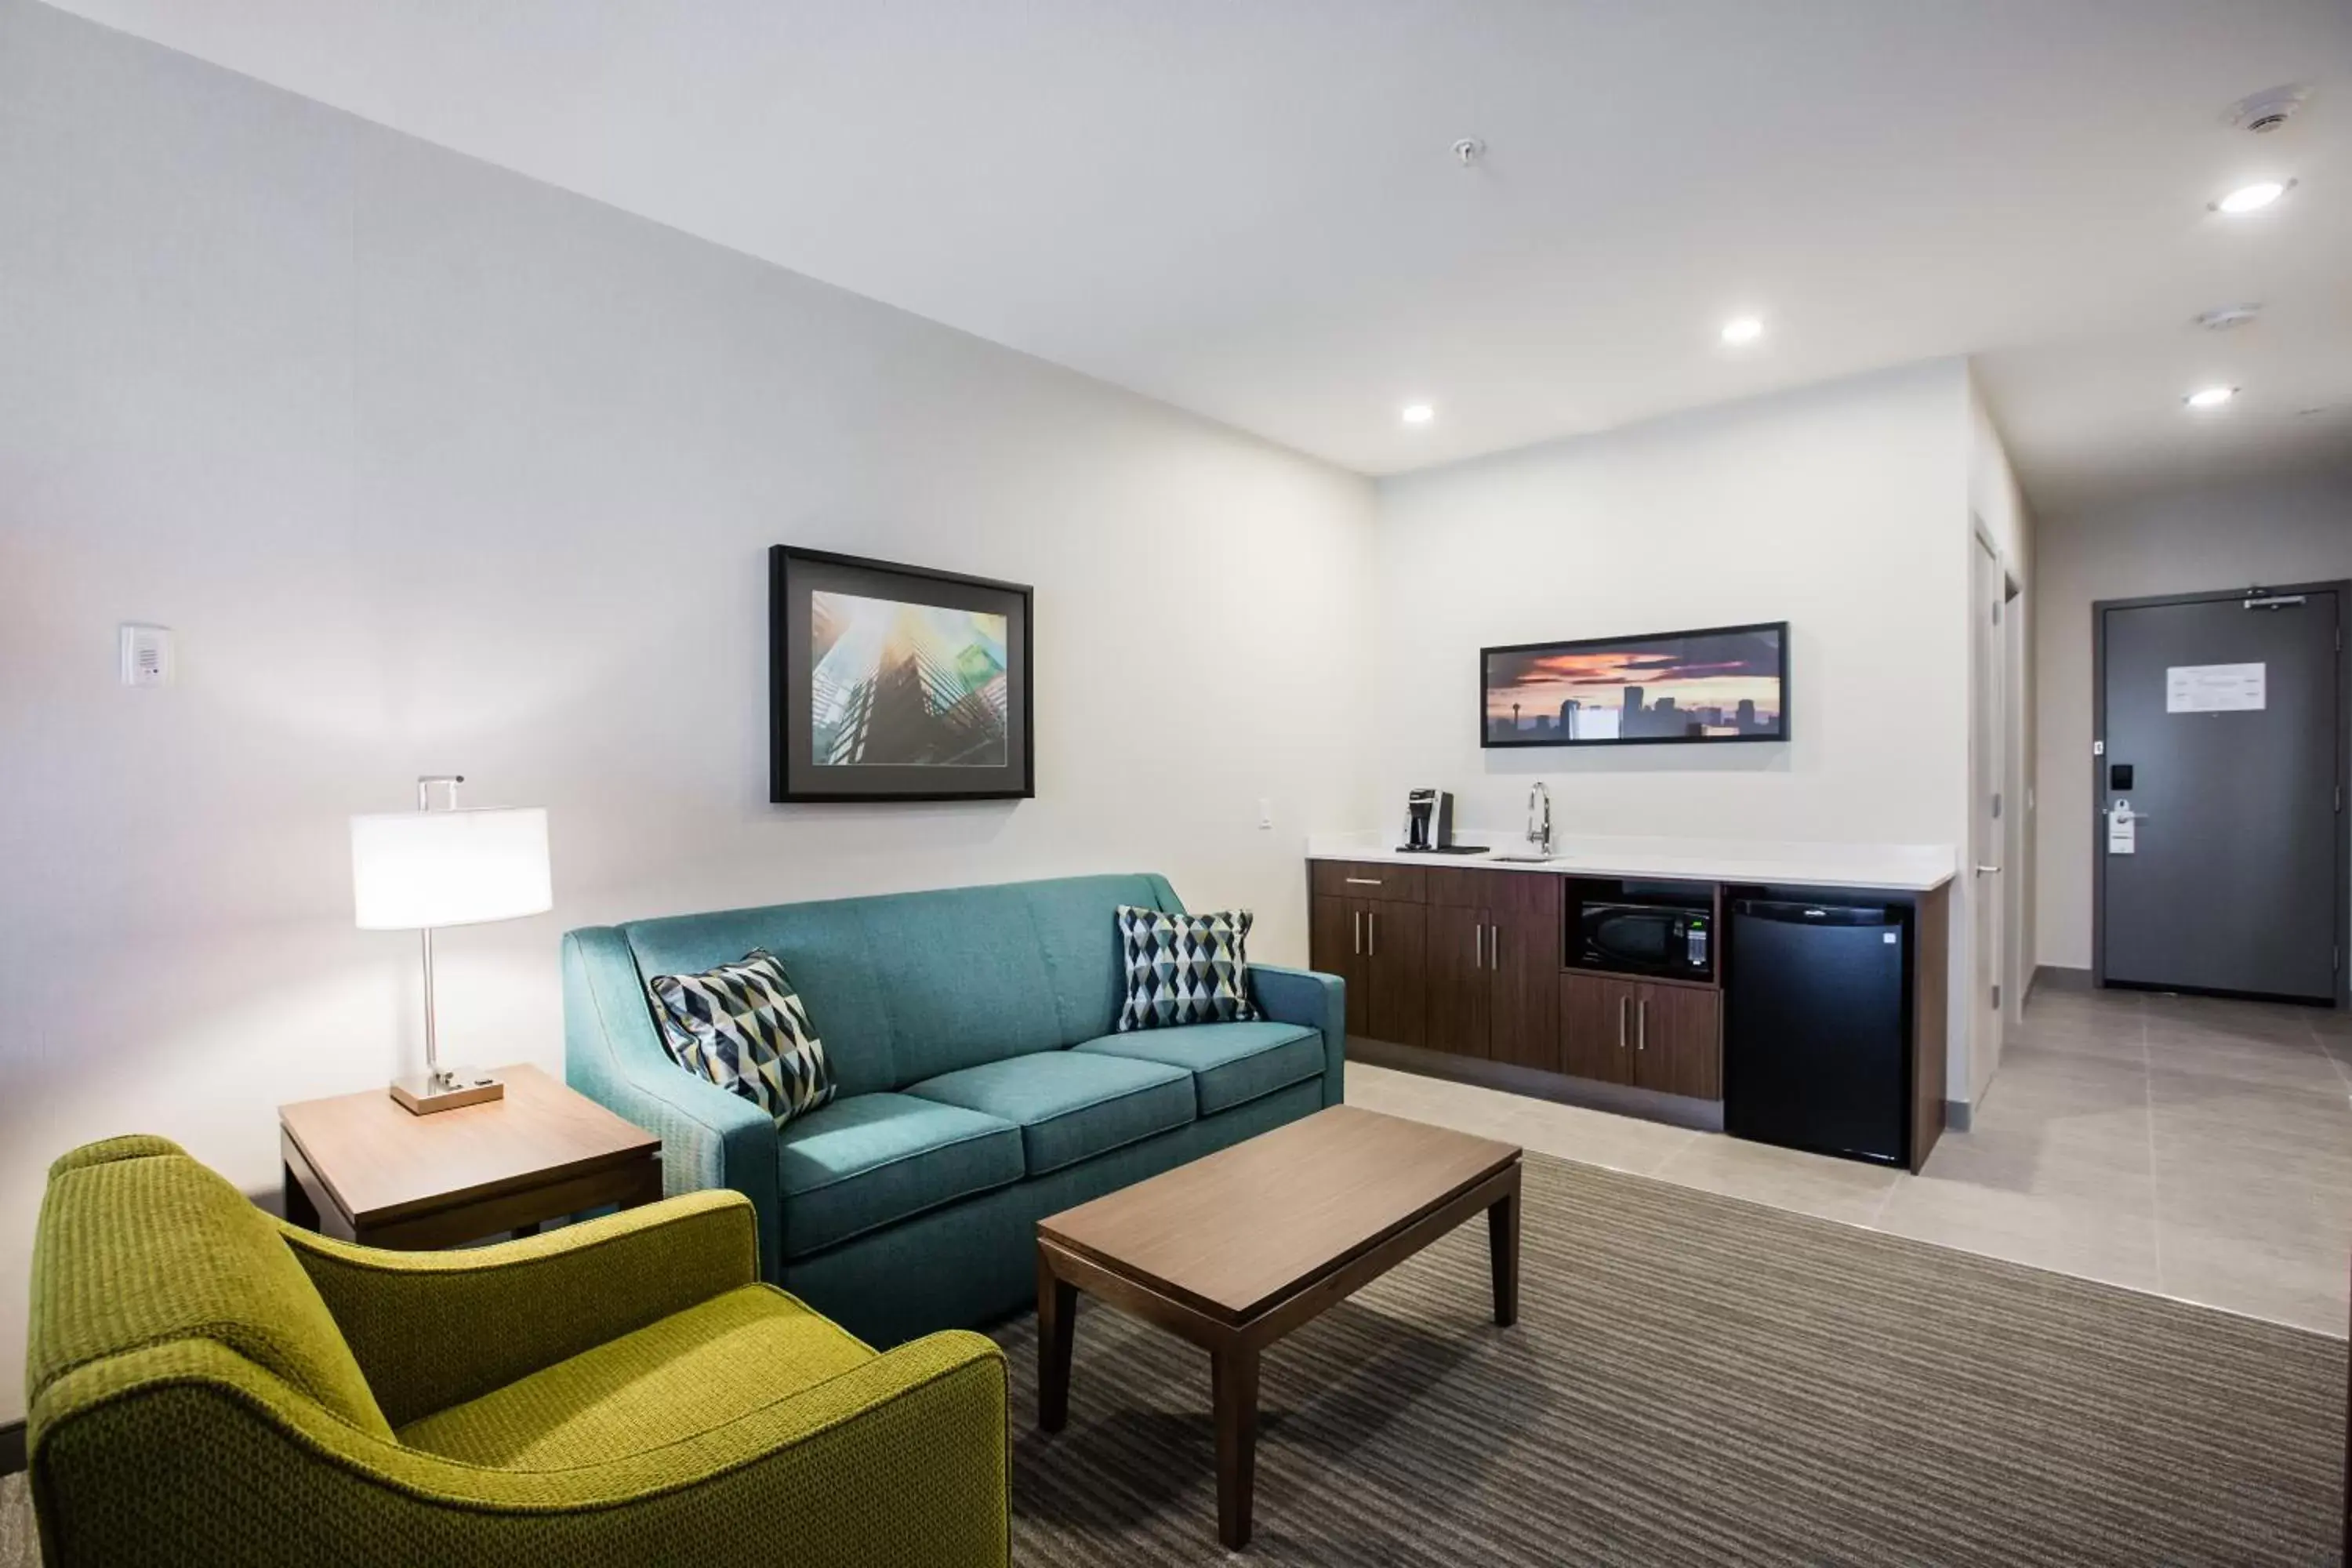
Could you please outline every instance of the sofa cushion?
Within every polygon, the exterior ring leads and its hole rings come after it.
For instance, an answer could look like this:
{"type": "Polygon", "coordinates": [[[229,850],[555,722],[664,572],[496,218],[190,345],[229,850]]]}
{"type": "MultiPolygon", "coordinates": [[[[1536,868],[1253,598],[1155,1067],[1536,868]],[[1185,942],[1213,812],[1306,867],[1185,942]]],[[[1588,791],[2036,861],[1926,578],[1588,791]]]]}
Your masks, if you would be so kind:
{"type": "Polygon", "coordinates": [[[854,1369],[875,1357],[871,1348],[771,1285],[742,1286],[539,1371],[487,1394],[407,1425],[397,1435],[404,1445],[463,1463],[496,1468],[545,1471],[604,1463],[682,1441],[854,1369]]]}
{"type": "Polygon", "coordinates": [[[1176,1067],[1093,1053],[1058,1050],[1002,1059],[951,1072],[909,1086],[908,1094],[970,1109],[1019,1126],[1023,1139],[1027,1174],[1034,1177],[1195,1120],[1195,1096],[1190,1073],[1176,1067]]]}
{"type": "Polygon", "coordinates": [[[1318,1028],[1268,1021],[1210,1024],[1109,1035],[1075,1046],[1073,1051],[1157,1063],[1183,1069],[1194,1077],[1198,1115],[1209,1116],[1322,1074],[1325,1063],[1323,1037],[1318,1028]]]}
{"type": "Polygon", "coordinates": [[[1115,1027],[1118,1032],[1204,1024],[1254,1021],[1260,1017],[1248,991],[1245,943],[1254,918],[1248,910],[1193,914],[1122,906],[1117,915],[1128,992],[1115,1027]]]}
{"type": "Polygon", "coordinates": [[[782,964],[765,950],[753,949],[740,960],[692,974],[659,975],[648,982],[667,1051],[680,1067],[757,1104],[780,1124],[825,1105],[836,1092],[823,1045],[782,964]]]}
{"type": "Polygon", "coordinates": [[[778,1136],[778,1179],[785,1207],[783,1226],[785,1255],[796,1258],[949,1202],[1022,1180],[1024,1171],[1022,1133],[1012,1122],[947,1102],[884,1091],[845,1098],[783,1125],[778,1136]]]}

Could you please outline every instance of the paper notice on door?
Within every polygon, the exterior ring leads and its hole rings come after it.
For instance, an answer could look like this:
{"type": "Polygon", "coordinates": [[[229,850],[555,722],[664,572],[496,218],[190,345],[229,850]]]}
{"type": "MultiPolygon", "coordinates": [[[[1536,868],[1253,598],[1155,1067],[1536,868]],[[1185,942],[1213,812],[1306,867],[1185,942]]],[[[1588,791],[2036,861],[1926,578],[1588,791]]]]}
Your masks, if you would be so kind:
{"type": "Polygon", "coordinates": [[[2266,665],[2255,663],[2168,668],[2167,671],[2167,711],[2171,713],[2263,710],[2266,705],[2266,665]]]}
{"type": "Polygon", "coordinates": [[[2130,855],[2136,853],[2136,817],[2127,811],[2110,811],[2107,819],[2107,852],[2111,855],[2130,855]]]}

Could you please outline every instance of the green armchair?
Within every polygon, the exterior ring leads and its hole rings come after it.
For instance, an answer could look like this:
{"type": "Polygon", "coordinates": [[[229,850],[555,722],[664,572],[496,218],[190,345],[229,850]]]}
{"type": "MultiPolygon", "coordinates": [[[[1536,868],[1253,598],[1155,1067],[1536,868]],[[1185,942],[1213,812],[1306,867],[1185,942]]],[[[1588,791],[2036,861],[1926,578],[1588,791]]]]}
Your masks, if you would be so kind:
{"type": "Polygon", "coordinates": [[[28,1364],[30,1483],[50,1568],[96,1564],[586,1564],[1003,1565],[1008,1560],[1006,1380],[1002,1354],[983,1336],[943,1331],[879,1354],[777,1289],[760,1283],[752,1210],[739,1194],[709,1191],[510,1243],[446,1253],[393,1253],[331,1241],[278,1222],[165,1139],[115,1138],[67,1154],[52,1167],[36,1244],[28,1364]]]}

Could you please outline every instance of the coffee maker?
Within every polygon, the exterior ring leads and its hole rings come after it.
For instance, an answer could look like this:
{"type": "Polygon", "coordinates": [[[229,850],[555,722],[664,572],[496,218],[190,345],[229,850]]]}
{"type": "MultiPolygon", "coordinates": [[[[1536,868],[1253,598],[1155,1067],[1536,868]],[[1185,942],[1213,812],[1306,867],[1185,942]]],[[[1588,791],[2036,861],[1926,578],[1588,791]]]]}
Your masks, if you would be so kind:
{"type": "Polygon", "coordinates": [[[1399,848],[1410,852],[1440,853],[1453,849],[1453,797],[1449,792],[1428,788],[1409,790],[1403,844],[1399,848]]]}

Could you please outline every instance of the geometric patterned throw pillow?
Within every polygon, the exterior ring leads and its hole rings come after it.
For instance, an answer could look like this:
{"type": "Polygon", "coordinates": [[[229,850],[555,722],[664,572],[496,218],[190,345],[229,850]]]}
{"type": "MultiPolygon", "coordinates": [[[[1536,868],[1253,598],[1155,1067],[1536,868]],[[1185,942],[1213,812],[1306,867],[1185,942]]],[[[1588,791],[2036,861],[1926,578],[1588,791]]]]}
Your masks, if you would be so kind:
{"type": "Polygon", "coordinates": [[[836,1089],[822,1046],[778,959],[757,948],[740,960],[697,974],[656,977],[649,983],[668,1054],[685,1068],[762,1107],[781,1127],[793,1116],[820,1107],[833,1100],[836,1089]]]}
{"type": "Polygon", "coordinates": [[[1117,916],[1123,944],[1128,993],[1116,1026],[1119,1032],[1195,1024],[1249,1021],[1261,1016],[1249,996],[1245,942],[1254,919],[1247,910],[1190,915],[1121,905],[1117,916]]]}

